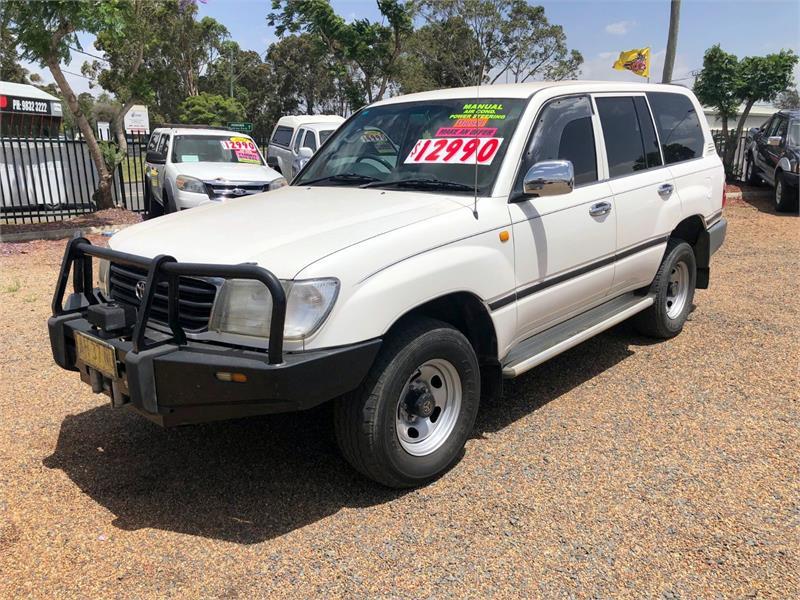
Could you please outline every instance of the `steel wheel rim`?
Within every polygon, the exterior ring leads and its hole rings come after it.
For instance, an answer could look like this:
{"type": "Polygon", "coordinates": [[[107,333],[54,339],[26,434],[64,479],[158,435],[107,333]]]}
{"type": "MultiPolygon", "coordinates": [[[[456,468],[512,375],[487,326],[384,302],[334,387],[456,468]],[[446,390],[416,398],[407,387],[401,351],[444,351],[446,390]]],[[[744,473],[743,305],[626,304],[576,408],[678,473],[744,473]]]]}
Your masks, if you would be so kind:
{"type": "Polygon", "coordinates": [[[412,456],[426,456],[438,450],[449,438],[457,423],[461,408],[462,398],[462,387],[460,377],[455,367],[449,361],[442,359],[433,359],[425,362],[416,369],[405,385],[400,395],[395,412],[396,434],[403,449],[412,456]],[[414,414],[414,402],[429,399],[433,402],[433,412],[428,416],[424,414],[414,414]],[[432,398],[424,397],[428,392],[432,398]]]}
{"type": "Polygon", "coordinates": [[[667,316],[672,319],[676,318],[681,314],[685,307],[688,298],[689,286],[689,270],[687,264],[682,261],[674,265],[670,271],[669,280],[666,297],[666,304],[667,316]]]}

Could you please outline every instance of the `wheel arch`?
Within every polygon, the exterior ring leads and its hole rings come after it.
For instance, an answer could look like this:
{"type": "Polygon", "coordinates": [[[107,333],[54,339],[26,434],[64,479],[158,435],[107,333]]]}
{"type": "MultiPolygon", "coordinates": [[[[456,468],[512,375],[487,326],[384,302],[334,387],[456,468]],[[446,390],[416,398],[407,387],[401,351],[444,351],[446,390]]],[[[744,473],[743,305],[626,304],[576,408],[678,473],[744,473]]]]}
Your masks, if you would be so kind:
{"type": "Polygon", "coordinates": [[[710,271],[710,259],[711,255],[710,246],[710,241],[705,222],[705,220],[701,215],[696,214],[683,219],[673,230],[670,235],[671,238],[680,239],[688,243],[692,246],[695,256],[697,267],[696,287],[702,289],[707,289],[709,285],[710,271]]]}
{"type": "Polygon", "coordinates": [[[448,293],[415,306],[396,319],[386,334],[391,335],[392,331],[418,316],[423,316],[436,319],[448,323],[462,333],[470,343],[475,351],[481,371],[483,396],[493,397],[500,393],[502,382],[502,373],[498,357],[498,342],[496,329],[488,308],[478,296],[471,292],[459,291],[448,293]]]}

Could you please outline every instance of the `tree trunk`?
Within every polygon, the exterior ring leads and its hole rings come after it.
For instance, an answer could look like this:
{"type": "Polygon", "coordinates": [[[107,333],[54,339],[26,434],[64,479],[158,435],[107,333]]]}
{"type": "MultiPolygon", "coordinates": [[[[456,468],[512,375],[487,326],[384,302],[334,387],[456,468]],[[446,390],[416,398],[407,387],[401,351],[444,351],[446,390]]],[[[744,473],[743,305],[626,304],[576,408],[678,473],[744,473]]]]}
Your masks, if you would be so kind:
{"type": "Polygon", "coordinates": [[[131,98],[124,105],[114,117],[112,125],[115,137],[116,135],[118,149],[123,155],[127,155],[127,141],[124,128],[124,117],[135,103],[135,99],[131,98]]]}
{"type": "Polygon", "coordinates": [[[743,111],[738,121],[734,135],[730,137],[728,142],[726,144],[726,149],[724,163],[726,173],[733,174],[733,162],[735,157],[735,153],[739,143],[744,126],[755,100],[749,99],[746,104],[743,111]]]}
{"type": "Polygon", "coordinates": [[[681,0],[671,0],[670,20],[668,38],[665,59],[662,76],[662,83],[670,83],[672,80],[674,63],[675,59],[679,26],[680,8],[681,0]]]}
{"type": "Polygon", "coordinates": [[[90,124],[80,108],[76,95],[67,81],[61,69],[58,58],[47,60],[47,65],[60,89],[75,120],[86,142],[88,150],[99,176],[98,189],[94,192],[93,197],[98,209],[113,208],[112,183],[113,173],[109,171],[106,165],[99,145],[90,124]]]}

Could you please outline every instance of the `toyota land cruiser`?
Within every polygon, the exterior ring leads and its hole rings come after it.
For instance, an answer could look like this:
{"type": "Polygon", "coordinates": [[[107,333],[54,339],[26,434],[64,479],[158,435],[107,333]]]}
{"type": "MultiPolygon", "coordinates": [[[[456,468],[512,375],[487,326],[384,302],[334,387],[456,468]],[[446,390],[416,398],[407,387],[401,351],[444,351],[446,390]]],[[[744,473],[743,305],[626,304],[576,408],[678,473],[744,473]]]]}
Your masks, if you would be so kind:
{"type": "Polygon", "coordinates": [[[358,471],[390,487],[415,486],[433,479],[455,463],[472,429],[480,398],[499,393],[502,378],[513,378],[631,316],[642,333],[665,340],[680,333],[693,306],[695,289],[709,287],[711,257],[724,241],[723,169],[700,105],[689,90],[675,86],[570,81],[488,86],[428,92],[382,100],[355,113],[310,160],[288,188],[162,217],[120,231],[104,249],[79,238],[68,243],[54,295],[49,331],[54,359],[119,407],[130,407],[163,426],[304,409],[334,399],[335,430],[343,454],[358,471]],[[72,271],[72,293],[63,301],[72,271]]]}

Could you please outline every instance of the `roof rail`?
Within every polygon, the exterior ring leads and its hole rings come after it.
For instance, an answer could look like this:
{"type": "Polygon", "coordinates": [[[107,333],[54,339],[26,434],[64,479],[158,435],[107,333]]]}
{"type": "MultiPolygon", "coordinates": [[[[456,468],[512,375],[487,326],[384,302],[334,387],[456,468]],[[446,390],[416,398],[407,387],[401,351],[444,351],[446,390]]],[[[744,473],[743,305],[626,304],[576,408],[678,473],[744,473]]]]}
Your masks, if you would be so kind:
{"type": "Polygon", "coordinates": [[[207,129],[228,131],[232,131],[227,127],[217,126],[213,126],[201,124],[184,124],[166,123],[158,126],[157,128],[175,128],[198,129],[207,129]]]}

